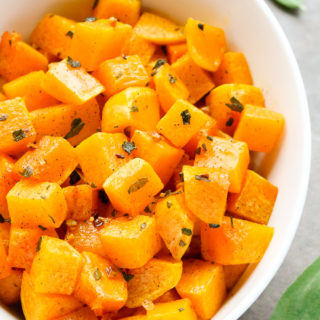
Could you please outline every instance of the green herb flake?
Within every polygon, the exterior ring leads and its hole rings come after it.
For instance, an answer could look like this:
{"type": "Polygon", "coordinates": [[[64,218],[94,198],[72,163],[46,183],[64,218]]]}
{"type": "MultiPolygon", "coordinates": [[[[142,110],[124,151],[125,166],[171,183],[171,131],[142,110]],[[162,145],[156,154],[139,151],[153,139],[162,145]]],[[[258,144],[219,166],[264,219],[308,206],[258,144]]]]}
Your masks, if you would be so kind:
{"type": "Polygon", "coordinates": [[[233,218],[231,215],[230,218],[231,227],[234,228],[233,218]]]}
{"type": "Polygon", "coordinates": [[[66,134],[64,138],[67,139],[69,139],[79,134],[80,132],[83,128],[85,124],[82,120],[81,118],[76,118],[72,121],[71,126],[71,130],[66,134]]]}
{"type": "Polygon", "coordinates": [[[125,141],[124,143],[123,141],[122,148],[129,156],[133,150],[136,149],[135,143],[133,142],[129,142],[125,141]]]}
{"type": "Polygon", "coordinates": [[[207,151],[207,147],[206,144],[205,145],[203,142],[202,147],[205,151],[207,151]]]}
{"type": "Polygon", "coordinates": [[[146,227],[146,223],[142,223],[140,227],[140,229],[141,231],[145,229],[146,227]]]}
{"type": "Polygon", "coordinates": [[[184,311],[184,308],[179,308],[178,311],[180,312],[184,311]]]}
{"type": "Polygon", "coordinates": [[[200,23],[198,23],[198,27],[202,32],[204,29],[204,24],[200,23]]]}
{"type": "Polygon", "coordinates": [[[144,177],[139,179],[129,187],[128,192],[130,194],[137,191],[143,187],[148,181],[148,178],[144,177]]]}
{"type": "Polygon", "coordinates": [[[186,243],[182,240],[179,241],[179,246],[183,247],[186,246],[186,243]]]}
{"type": "Polygon", "coordinates": [[[181,112],[181,114],[182,120],[184,125],[190,124],[191,115],[188,109],[187,109],[181,112]]]}
{"type": "Polygon", "coordinates": [[[74,185],[81,180],[81,178],[79,174],[75,169],[70,175],[69,181],[70,185],[74,185]]]}
{"type": "Polygon", "coordinates": [[[200,155],[201,153],[201,147],[199,147],[195,150],[195,154],[200,155]]]}
{"type": "Polygon", "coordinates": [[[43,231],[47,230],[48,229],[42,226],[43,225],[38,225],[38,228],[42,230],[43,231]]]}
{"type": "Polygon", "coordinates": [[[207,136],[207,138],[209,141],[213,141],[213,137],[211,136],[207,136]]]}
{"type": "Polygon", "coordinates": [[[114,78],[119,79],[123,74],[123,72],[120,72],[114,76],[116,77],[114,78]]]}
{"type": "Polygon", "coordinates": [[[144,212],[149,213],[151,213],[152,212],[149,206],[146,206],[144,210],[144,212]]]}
{"type": "Polygon", "coordinates": [[[176,83],[177,80],[178,79],[170,74],[168,74],[169,79],[169,83],[173,84],[176,83]]]}
{"type": "Polygon", "coordinates": [[[85,22],[94,22],[98,20],[98,18],[94,17],[90,16],[92,17],[88,17],[83,20],[85,22]]]}
{"type": "Polygon", "coordinates": [[[282,6],[288,9],[293,10],[300,9],[302,8],[302,4],[303,0],[275,0],[275,2],[276,2],[282,6]]]}
{"type": "Polygon", "coordinates": [[[157,69],[166,63],[166,60],[162,59],[158,59],[155,64],[153,68],[151,69],[153,70],[157,69]]]}
{"type": "Polygon", "coordinates": [[[226,103],[226,106],[230,108],[233,111],[238,112],[242,112],[244,110],[244,106],[243,105],[238,99],[233,96],[230,100],[230,103],[226,103]]]}
{"type": "Polygon", "coordinates": [[[102,278],[102,274],[100,270],[99,269],[98,267],[94,272],[94,274],[93,274],[96,281],[100,280],[102,278]]]}
{"type": "Polygon", "coordinates": [[[72,40],[74,33],[73,31],[68,31],[66,34],[66,36],[70,37],[72,40]]]}
{"type": "Polygon", "coordinates": [[[139,110],[137,106],[135,105],[132,106],[130,111],[133,112],[138,112],[139,110]]]}
{"type": "Polygon", "coordinates": [[[171,208],[173,204],[172,201],[167,201],[167,208],[170,209],[171,208]]]}
{"type": "Polygon", "coordinates": [[[11,219],[10,218],[6,219],[0,214],[0,223],[2,224],[3,223],[7,223],[5,222],[10,223],[11,223],[11,219]]]}
{"type": "Polygon", "coordinates": [[[6,121],[8,117],[8,115],[6,114],[2,114],[4,115],[0,116],[0,121],[6,121]]]}
{"type": "Polygon", "coordinates": [[[233,118],[229,118],[226,123],[227,128],[228,127],[232,126],[232,125],[234,121],[234,119],[233,118]]]}
{"type": "Polygon", "coordinates": [[[209,223],[209,228],[215,228],[213,229],[218,228],[221,226],[219,224],[211,223],[209,223]]]}
{"type": "Polygon", "coordinates": [[[36,247],[36,252],[39,252],[41,247],[42,237],[40,237],[36,247]]]}
{"type": "Polygon", "coordinates": [[[33,175],[33,171],[28,165],[21,173],[20,171],[20,175],[21,175],[26,178],[28,178],[33,175]]]}
{"type": "Polygon", "coordinates": [[[132,274],[127,274],[126,272],[122,271],[122,273],[124,280],[128,282],[132,279],[133,279],[134,275],[132,274]]]}
{"type": "Polygon", "coordinates": [[[71,66],[73,68],[79,68],[81,67],[81,63],[79,61],[73,60],[69,55],[67,59],[67,64],[71,66]]]}
{"type": "Polygon", "coordinates": [[[25,138],[26,136],[26,134],[24,130],[20,129],[19,130],[13,131],[12,135],[15,142],[17,142],[25,138]]]}
{"type": "Polygon", "coordinates": [[[50,215],[48,215],[50,219],[51,219],[54,224],[55,224],[55,222],[54,218],[50,215]]]}
{"type": "Polygon", "coordinates": [[[97,5],[98,7],[99,1],[100,0],[94,0],[93,7],[92,5],[92,10],[96,9],[97,5]]]}
{"type": "Polygon", "coordinates": [[[193,234],[191,229],[189,228],[182,228],[181,230],[183,234],[188,235],[186,236],[191,236],[193,234]]]}
{"type": "Polygon", "coordinates": [[[183,172],[180,172],[179,175],[180,181],[183,182],[184,182],[184,177],[183,172]]]}
{"type": "Polygon", "coordinates": [[[211,182],[210,178],[209,180],[209,175],[207,174],[202,174],[200,175],[195,175],[195,179],[201,181],[211,182]]]}
{"type": "Polygon", "coordinates": [[[90,187],[94,189],[97,188],[96,184],[93,182],[91,182],[90,186],[92,186],[90,187]]]}

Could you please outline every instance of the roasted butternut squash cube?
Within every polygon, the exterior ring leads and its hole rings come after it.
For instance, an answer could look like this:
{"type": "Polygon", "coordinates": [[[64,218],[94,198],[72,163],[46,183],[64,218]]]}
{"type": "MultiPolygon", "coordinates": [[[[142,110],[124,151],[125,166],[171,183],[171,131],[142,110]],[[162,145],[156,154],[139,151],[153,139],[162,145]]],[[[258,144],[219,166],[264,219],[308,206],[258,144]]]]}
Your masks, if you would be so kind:
{"type": "Polygon", "coordinates": [[[103,187],[114,208],[124,213],[128,213],[132,216],[136,216],[151,202],[153,198],[163,187],[161,180],[149,163],[142,159],[137,158],[130,161],[112,174],[104,183],[103,187]]]}
{"type": "Polygon", "coordinates": [[[82,256],[69,244],[63,240],[46,236],[42,236],[38,246],[38,250],[32,264],[30,272],[33,282],[35,291],[41,293],[62,294],[71,295],[73,292],[83,263],[82,256]]]}
{"type": "Polygon", "coordinates": [[[21,153],[27,150],[27,144],[34,142],[36,133],[34,128],[28,111],[22,98],[16,98],[14,99],[0,102],[0,130],[1,134],[0,147],[0,152],[16,155],[21,153]]]}
{"type": "Polygon", "coordinates": [[[145,87],[149,80],[148,74],[140,59],[137,55],[129,56],[123,56],[108,60],[102,63],[98,68],[93,74],[105,87],[105,93],[109,97],[129,87],[145,87]]]}
{"type": "Polygon", "coordinates": [[[10,228],[9,223],[2,223],[0,229],[0,280],[9,276],[11,272],[11,266],[8,257],[8,246],[9,232],[10,228]]]}
{"type": "Polygon", "coordinates": [[[9,273],[11,274],[5,278],[1,279],[0,280],[0,301],[6,305],[10,305],[19,302],[20,298],[20,292],[22,279],[22,275],[23,271],[19,270],[13,270],[9,273]]]}
{"type": "Polygon", "coordinates": [[[274,228],[230,217],[224,217],[222,224],[218,227],[203,223],[201,230],[201,247],[202,255],[205,260],[212,261],[225,265],[230,265],[252,263],[256,263],[260,261],[268,247],[274,232],[274,228]]]}
{"type": "Polygon", "coordinates": [[[144,12],[140,18],[135,26],[136,33],[145,39],[156,44],[163,45],[178,43],[185,41],[184,28],[169,20],[158,15],[147,12],[144,12]]]}
{"type": "Polygon", "coordinates": [[[35,110],[30,113],[31,119],[37,134],[37,140],[40,140],[44,136],[48,136],[63,137],[69,141],[71,145],[76,146],[83,140],[87,138],[96,132],[97,132],[100,127],[100,109],[96,99],[93,99],[79,106],[70,104],[69,105],[63,104],[46,108],[35,110]]]}
{"type": "Polygon", "coordinates": [[[184,147],[195,134],[209,121],[210,121],[210,117],[200,110],[191,104],[184,100],[177,100],[163,118],[158,122],[157,127],[157,131],[161,134],[165,136],[169,141],[177,147],[184,147]]]}
{"type": "Polygon", "coordinates": [[[228,211],[237,217],[254,222],[262,224],[267,224],[271,215],[278,193],[278,188],[261,176],[253,171],[248,170],[246,174],[242,188],[240,193],[234,193],[229,195],[228,200],[228,205],[227,207],[228,211]]]}
{"type": "Polygon", "coordinates": [[[158,122],[160,119],[160,109],[158,99],[155,91],[149,88],[131,87],[133,88],[128,88],[110,98],[105,105],[103,109],[101,126],[103,132],[122,132],[126,129],[130,129],[133,133],[134,130],[154,131],[158,122]]]}
{"type": "Polygon", "coordinates": [[[36,183],[29,181],[20,181],[11,189],[7,195],[8,208],[11,219],[12,225],[18,227],[36,227],[40,225],[46,228],[58,228],[66,218],[67,210],[67,205],[61,187],[56,183],[43,182],[41,183],[36,183]]]}
{"type": "Polygon", "coordinates": [[[159,99],[162,108],[166,113],[170,109],[175,102],[179,99],[187,100],[189,96],[188,90],[179,77],[175,73],[171,67],[167,64],[165,64],[159,68],[154,76],[154,82],[155,86],[159,99]]]}
{"type": "Polygon", "coordinates": [[[11,99],[18,97],[22,97],[23,98],[27,108],[30,111],[37,109],[58,104],[58,100],[54,98],[44,91],[43,91],[41,87],[41,83],[45,76],[44,72],[42,70],[38,71],[35,71],[7,83],[3,86],[3,90],[8,98],[11,99]]]}
{"type": "Polygon", "coordinates": [[[229,176],[227,172],[218,168],[195,167],[189,166],[184,166],[183,170],[185,197],[186,205],[193,214],[206,223],[221,224],[224,214],[226,210],[228,191],[230,183],[229,180],[229,176]]]}
{"type": "Polygon", "coordinates": [[[141,2],[140,0],[100,0],[94,10],[94,16],[98,18],[98,19],[115,17],[124,23],[132,25],[132,26],[136,24],[140,16],[141,2]]]}
{"type": "Polygon", "coordinates": [[[205,69],[212,72],[216,71],[219,67],[225,51],[227,46],[225,34],[223,29],[215,27],[199,21],[189,18],[186,24],[185,31],[187,41],[188,51],[196,64],[205,69]]]}
{"type": "Polygon", "coordinates": [[[182,270],[182,262],[173,260],[172,258],[167,258],[165,259],[152,259],[147,264],[140,268],[130,270],[129,274],[131,279],[128,283],[128,299],[126,305],[127,307],[132,308],[139,307],[146,299],[152,301],[163,295],[167,291],[175,287],[181,278],[182,270]]]}
{"type": "Polygon", "coordinates": [[[171,289],[155,300],[154,303],[163,303],[175,301],[180,299],[180,297],[176,290],[177,289],[171,289]]]}
{"type": "Polygon", "coordinates": [[[189,53],[187,53],[172,64],[172,68],[177,75],[182,81],[188,90],[189,92],[189,96],[188,100],[192,103],[196,103],[197,102],[215,87],[215,85],[209,73],[204,70],[195,63],[192,59],[189,53]]]}
{"type": "Polygon", "coordinates": [[[0,47],[0,74],[6,81],[11,81],[19,77],[34,71],[42,70],[45,71],[48,65],[48,61],[46,57],[35,49],[26,43],[21,40],[21,35],[17,33],[4,32],[2,36],[0,47]]]}
{"type": "Polygon", "coordinates": [[[35,28],[32,33],[30,39],[32,44],[47,53],[62,59],[67,57],[70,49],[76,23],[72,20],[66,18],[55,14],[46,14],[40,21],[35,28]]]}
{"type": "Polygon", "coordinates": [[[135,268],[139,268],[146,264],[161,248],[161,243],[159,235],[156,232],[156,220],[152,217],[140,215],[131,220],[126,218],[120,218],[110,221],[110,223],[105,224],[104,228],[100,231],[100,235],[106,254],[115,265],[121,268],[127,268],[131,269],[135,268]]]}
{"type": "Polygon", "coordinates": [[[224,55],[220,65],[217,71],[213,75],[214,82],[218,86],[225,84],[245,84],[252,85],[253,82],[249,66],[245,57],[243,53],[237,52],[228,52],[224,54],[224,55]]]}
{"type": "Polygon", "coordinates": [[[222,266],[213,264],[212,263],[194,259],[190,259],[183,262],[183,274],[177,286],[177,290],[181,298],[189,298],[198,316],[204,319],[211,319],[221,306],[226,297],[226,287],[223,268],[222,266]]]}
{"type": "Polygon", "coordinates": [[[137,148],[133,152],[134,156],[136,156],[146,161],[150,164],[161,179],[164,185],[169,181],[175,169],[180,162],[184,154],[183,150],[177,148],[171,145],[162,137],[156,133],[150,133],[136,130],[132,136],[132,140],[137,148]]]}
{"type": "Polygon", "coordinates": [[[209,95],[206,98],[206,103],[209,107],[211,116],[217,121],[218,128],[227,134],[232,135],[237,127],[239,122],[239,120],[245,104],[251,104],[264,107],[264,99],[262,91],[258,88],[250,85],[242,84],[226,84],[218,87],[211,91],[209,95]]]}
{"type": "Polygon", "coordinates": [[[40,293],[36,292],[34,286],[32,277],[25,271],[23,274],[21,289],[21,300],[23,312],[26,320],[47,320],[49,309],[50,311],[50,316],[53,319],[67,314],[83,306],[81,302],[72,296],[70,295],[64,295],[52,294],[40,293]]]}
{"type": "Polygon", "coordinates": [[[168,57],[170,64],[172,64],[181,57],[186,54],[188,50],[187,45],[186,43],[179,43],[181,44],[177,44],[167,45],[166,48],[168,57]]]}
{"type": "Polygon", "coordinates": [[[163,199],[156,204],[155,214],[157,229],[166,246],[169,250],[173,258],[177,260],[181,259],[189,246],[192,238],[194,226],[192,219],[190,219],[188,209],[184,200],[184,194],[180,192],[180,194],[169,196],[163,199]]]}
{"type": "Polygon", "coordinates": [[[129,161],[133,157],[128,153],[131,153],[129,149],[132,145],[127,141],[127,137],[121,133],[112,134],[106,133],[96,133],[91,136],[79,144],[76,148],[76,150],[81,168],[87,182],[91,185],[101,188],[106,179],[115,172],[119,168],[129,161]]]}
{"type": "Polygon", "coordinates": [[[272,151],[272,150],[278,141],[281,134],[283,130],[284,124],[284,116],[281,114],[272,110],[251,105],[246,105],[242,114],[237,128],[234,135],[234,138],[247,143],[250,151],[268,152],[272,151]]]}
{"type": "Polygon", "coordinates": [[[237,193],[240,192],[244,177],[250,161],[249,151],[246,143],[233,140],[227,140],[223,138],[213,137],[212,140],[203,139],[199,142],[199,146],[201,146],[200,154],[196,154],[194,165],[200,167],[224,169],[229,175],[229,179],[230,183],[229,192],[237,193]]]}
{"type": "Polygon", "coordinates": [[[127,299],[128,292],[127,289],[127,284],[122,274],[107,260],[93,253],[87,252],[83,252],[82,254],[84,261],[84,265],[80,275],[74,295],[83,302],[89,306],[94,311],[96,315],[101,315],[106,312],[119,310],[123,307],[127,299]]]}
{"type": "Polygon", "coordinates": [[[77,23],[75,29],[69,56],[75,60],[80,62],[83,67],[88,71],[96,70],[103,61],[119,56],[127,39],[129,38],[133,28],[129,24],[124,24],[113,19],[101,19],[97,20],[91,19],[93,20],[77,23]]]}
{"type": "Polygon", "coordinates": [[[44,136],[39,142],[34,149],[28,151],[15,163],[14,168],[17,174],[20,174],[22,178],[42,182],[54,182],[61,184],[66,180],[76,167],[78,163],[76,153],[74,149],[68,141],[60,137],[56,137],[44,136]]]}
{"type": "Polygon", "coordinates": [[[66,315],[56,318],[54,319],[56,320],[98,320],[98,319],[94,312],[88,306],[84,306],[66,315]]]}
{"type": "Polygon", "coordinates": [[[242,275],[245,271],[248,266],[248,264],[241,264],[239,265],[229,265],[223,266],[225,276],[226,286],[228,290],[232,289],[236,284],[238,282],[242,275]]]}

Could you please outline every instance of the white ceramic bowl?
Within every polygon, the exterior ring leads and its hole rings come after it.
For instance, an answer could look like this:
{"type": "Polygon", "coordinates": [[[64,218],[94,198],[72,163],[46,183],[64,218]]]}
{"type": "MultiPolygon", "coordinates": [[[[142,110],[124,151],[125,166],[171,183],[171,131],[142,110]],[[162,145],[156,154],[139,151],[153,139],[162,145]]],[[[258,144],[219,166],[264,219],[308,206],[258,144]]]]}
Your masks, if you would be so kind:
{"type": "MultiPolygon", "coordinates": [[[[223,28],[226,32],[230,50],[238,50],[244,52],[249,62],[256,85],[263,89],[266,98],[267,106],[284,114],[286,119],[286,128],[283,138],[276,151],[264,158],[260,156],[256,163],[256,169],[279,187],[279,194],[270,223],[275,229],[274,237],[270,246],[259,265],[255,268],[248,270],[251,275],[215,316],[213,320],[234,320],[239,318],[259,296],[274,276],[282,262],[294,237],[303,209],[308,186],[311,155],[311,140],[308,107],[302,79],[295,58],[288,42],[280,26],[263,0],[144,0],[144,7],[157,11],[184,23],[189,16],[223,28]]],[[[82,18],[86,16],[92,4],[91,0],[13,0],[7,1],[1,0],[0,5],[0,32],[16,30],[25,36],[29,35],[36,22],[47,12],[58,13],[74,18],[82,18]]],[[[3,309],[0,309],[0,320],[16,319],[3,309]]]]}

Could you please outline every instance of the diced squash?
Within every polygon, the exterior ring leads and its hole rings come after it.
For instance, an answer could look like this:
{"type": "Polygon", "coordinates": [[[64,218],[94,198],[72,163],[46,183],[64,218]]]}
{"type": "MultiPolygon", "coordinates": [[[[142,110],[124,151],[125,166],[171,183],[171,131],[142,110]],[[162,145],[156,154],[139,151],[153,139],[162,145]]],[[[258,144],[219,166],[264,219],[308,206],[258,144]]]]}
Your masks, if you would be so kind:
{"type": "Polygon", "coordinates": [[[128,143],[127,138],[124,134],[120,133],[112,134],[99,132],[94,134],[82,142],[77,146],[76,150],[81,168],[86,180],[89,184],[98,188],[101,188],[106,179],[122,166],[130,160],[133,157],[125,151],[125,147],[128,143]]]}
{"type": "Polygon", "coordinates": [[[189,53],[187,53],[172,64],[172,68],[177,75],[182,81],[188,90],[189,92],[189,100],[191,103],[195,103],[203,97],[215,87],[215,85],[210,75],[193,61],[189,53]]]}
{"type": "Polygon", "coordinates": [[[224,30],[220,28],[214,27],[205,23],[189,18],[186,24],[185,31],[187,41],[188,51],[191,57],[197,65],[207,70],[212,72],[216,71],[219,67],[225,51],[226,51],[226,40],[224,30]]]}
{"type": "Polygon", "coordinates": [[[244,84],[226,84],[218,87],[211,91],[206,99],[206,103],[209,107],[211,116],[217,121],[219,129],[228,134],[232,135],[238,124],[243,109],[245,104],[251,104],[264,107],[264,99],[262,91],[256,87],[244,84]]]}
{"type": "Polygon", "coordinates": [[[38,251],[33,261],[30,273],[34,286],[34,290],[39,293],[63,294],[70,295],[73,293],[83,263],[82,256],[69,244],[63,240],[46,236],[42,236],[38,246],[38,251]]]}
{"type": "Polygon", "coordinates": [[[125,213],[128,213],[132,216],[136,216],[151,202],[153,197],[163,188],[162,182],[149,163],[142,159],[137,158],[132,160],[113,173],[104,183],[103,187],[110,200],[110,201],[115,209],[125,213]]]}
{"type": "Polygon", "coordinates": [[[31,112],[30,115],[37,134],[37,140],[40,140],[44,136],[49,136],[64,137],[74,146],[79,144],[83,140],[87,138],[96,132],[97,132],[100,127],[100,110],[96,100],[93,99],[79,106],[77,105],[70,105],[63,104],[47,108],[39,109],[31,112]]]}
{"type": "Polygon", "coordinates": [[[68,57],[69,58],[49,65],[49,70],[46,74],[44,79],[41,85],[43,89],[52,96],[65,103],[70,104],[80,105],[92,99],[104,91],[104,87],[92,76],[83,69],[80,64],[68,57]]]}
{"type": "Polygon", "coordinates": [[[238,281],[248,266],[248,264],[242,264],[238,265],[229,265],[223,266],[225,276],[226,286],[228,290],[232,289],[238,281]]]}
{"type": "Polygon", "coordinates": [[[8,207],[11,219],[12,225],[18,227],[36,227],[40,225],[46,228],[58,228],[66,218],[67,210],[67,205],[61,187],[56,183],[51,183],[45,182],[36,184],[30,181],[20,181],[10,190],[7,196],[8,207]]]}
{"type": "Polygon", "coordinates": [[[2,223],[0,226],[0,279],[3,279],[7,277],[11,274],[11,268],[8,257],[8,253],[9,233],[10,227],[9,223],[2,223]]]}
{"type": "Polygon", "coordinates": [[[98,320],[98,319],[93,311],[87,305],[68,314],[54,319],[55,320],[98,320]]]}
{"type": "Polygon", "coordinates": [[[187,53],[187,44],[185,43],[179,43],[181,44],[177,44],[167,45],[166,48],[168,57],[170,64],[172,64],[181,57],[187,53]]]}
{"type": "Polygon", "coordinates": [[[178,43],[185,41],[184,28],[167,19],[157,15],[148,12],[144,12],[140,18],[135,26],[136,33],[147,40],[157,44],[164,45],[178,43]]]}
{"type": "Polygon", "coordinates": [[[193,221],[189,218],[189,213],[184,200],[184,193],[168,196],[156,204],[155,215],[157,227],[157,230],[174,259],[179,260],[181,259],[188,248],[192,238],[194,225],[193,221]]]}
{"type": "Polygon", "coordinates": [[[218,129],[215,135],[215,136],[229,140],[231,140],[232,142],[233,138],[231,136],[224,132],[218,129]]]}
{"type": "Polygon", "coordinates": [[[283,130],[284,124],[284,116],[281,114],[272,110],[251,105],[246,105],[241,115],[240,121],[234,135],[234,138],[245,142],[248,144],[249,150],[253,151],[266,152],[270,152],[274,147],[278,141],[281,134],[283,130]]]}
{"type": "Polygon", "coordinates": [[[234,193],[229,195],[228,200],[228,205],[227,207],[228,211],[237,217],[254,222],[262,224],[267,224],[271,215],[278,193],[278,188],[272,184],[267,180],[253,171],[248,170],[246,174],[242,188],[240,193],[234,193]]]}
{"type": "Polygon", "coordinates": [[[26,151],[28,144],[34,142],[36,133],[34,128],[28,111],[22,98],[16,98],[14,99],[0,102],[0,130],[1,134],[0,145],[0,152],[16,155],[25,151],[26,151]]]}
{"type": "Polygon", "coordinates": [[[222,225],[216,228],[213,228],[208,225],[203,223],[201,231],[202,251],[202,255],[205,260],[212,261],[220,264],[227,265],[254,263],[260,262],[273,236],[274,228],[230,217],[224,217],[222,225]]]}
{"type": "Polygon", "coordinates": [[[123,56],[108,60],[102,63],[98,68],[93,74],[104,86],[105,90],[104,94],[109,97],[129,87],[145,87],[149,79],[147,72],[142,63],[139,56],[135,55],[131,56],[127,56],[123,55],[123,56]]]}
{"type": "Polygon", "coordinates": [[[214,168],[218,168],[226,170],[229,175],[230,183],[229,192],[237,193],[240,192],[244,177],[250,161],[248,146],[243,142],[232,140],[232,141],[217,137],[214,137],[210,140],[205,138],[199,141],[199,145],[201,148],[200,154],[196,154],[194,165],[199,167],[214,168]]]}
{"type": "Polygon", "coordinates": [[[3,87],[4,92],[9,99],[12,99],[17,97],[21,97],[23,98],[27,108],[29,111],[58,104],[58,100],[57,100],[44,91],[41,87],[41,83],[45,76],[44,72],[41,70],[39,71],[35,71],[28,74],[20,77],[10,82],[6,83],[3,87]]]}
{"type": "Polygon", "coordinates": [[[104,246],[105,253],[116,266],[122,268],[127,268],[131,269],[135,268],[139,268],[146,264],[161,248],[160,236],[156,232],[156,220],[152,217],[140,215],[131,220],[124,218],[120,218],[110,221],[110,223],[105,224],[104,228],[100,231],[101,240],[104,246]]]}
{"type": "Polygon", "coordinates": [[[0,279],[0,301],[6,305],[10,305],[19,302],[20,298],[20,293],[22,278],[22,273],[24,273],[20,270],[12,270],[9,276],[5,277],[7,278],[0,279]]]}
{"type": "Polygon", "coordinates": [[[100,0],[94,10],[94,16],[98,18],[98,19],[115,17],[124,23],[132,25],[132,26],[136,24],[140,16],[141,2],[140,0],[100,0]]]}
{"type": "Polygon", "coordinates": [[[50,311],[50,319],[53,319],[57,317],[62,316],[82,307],[82,303],[72,296],[68,295],[47,294],[43,293],[39,293],[35,291],[34,285],[31,277],[26,271],[23,274],[21,289],[21,300],[23,312],[26,320],[48,320],[48,314],[50,311]]]}
{"type": "Polygon", "coordinates": [[[149,88],[144,88],[134,87],[132,88],[128,88],[121,92],[113,96],[108,100],[103,109],[101,126],[103,132],[122,132],[128,128],[133,132],[135,130],[151,131],[155,130],[157,124],[160,119],[160,112],[159,103],[155,91],[149,88]]]}
{"type": "Polygon", "coordinates": [[[165,64],[159,68],[154,76],[154,82],[156,90],[162,109],[166,112],[170,109],[175,102],[179,99],[187,100],[189,96],[189,93],[187,88],[175,73],[173,69],[167,64],[165,64]]]}
{"type": "Polygon", "coordinates": [[[127,299],[128,292],[127,289],[127,284],[122,274],[107,260],[93,253],[87,252],[83,252],[82,255],[85,261],[78,282],[74,295],[90,307],[94,311],[96,315],[101,315],[106,312],[119,310],[123,307],[127,299]]]}
{"type": "Polygon", "coordinates": [[[10,221],[6,220],[4,222],[0,224],[0,243],[3,244],[4,252],[8,253],[7,252],[9,247],[9,242],[11,226],[10,221]]]}
{"type": "Polygon", "coordinates": [[[101,19],[94,21],[88,21],[77,23],[75,29],[69,56],[73,59],[80,62],[83,67],[88,71],[96,70],[102,62],[108,59],[114,58],[120,55],[126,40],[131,36],[132,28],[130,25],[121,23],[114,19],[101,19]]]}
{"type": "Polygon", "coordinates": [[[153,301],[162,295],[167,291],[175,287],[181,278],[182,270],[182,262],[167,258],[168,259],[152,259],[144,266],[140,268],[130,270],[131,279],[128,283],[128,298],[126,306],[130,308],[141,306],[145,300],[153,301]]]}
{"type": "Polygon", "coordinates": [[[188,166],[184,166],[183,169],[184,185],[186,205],[193,214],[206,223],[221,224],[224,214],[226,210],[228,191],[230,183],[228,174],[225,170],[217,168],[196,167],[188,166]]]}
{"type": "Polygon", "coordinates": [[[198,316],[204,319],[211,319],[221,306],[226,297],[226,286],[224,276],[224,271],[222,266],[203,261],[201,260],[192,259],[183,261],[183,274],[177,286],[177,290],[181,298],[189,298],[198,316]]]}
{"type": "Polygon", "coordinates": [[[18,33],[14,33],[4,32],[2,36],[0,47],[0,74],[6,81],[11,81],[19,77],[34,71],[42,70],[45,71],[48,65],[48,61],[46,57],[26,43],[21,41],[21,37],[18,33]]]}
{"type": "Polygon", "coordinates": [[[76,153],[74,149],[68,141],[60,137],[56,137],[44,136],[39,142],[34,149],[28,151],[15,163],[14,168],[17,174],[21,174],[21,178],[42,182],[54,182],[61,184],[66,180],[76,167],[78,163],[76,153]]]}
{"type": "Polygon", "coordinates": [[[173,173],[175,169],[181,160],[184,153],[183,150],[177,148],[167,143],[165,139],[156,133],[150,133],[136,130],[132,136],[132,140],[137,148],[133,152],[134,156],[136,156],[146,161],[150,164],[161,179],[164,185],[166,185],[173,173]]]}
{"type": "Polygon", "coordinates": [[[148,315],[135,315],[137,316],[133,316],[122,318],[120,319],[122,320],[146,320],[150,319],[146,316],[148,315]]]}
{"type": "Polygon", "coordinates": [[[180,299],[180,297],[176,290],[177,289],[171,289],[155,300],[154,303],[163,303],[175,301],[180,299]]]}
{"type": "Polygon", "coordinates": [[[245,84],[252,85],[253,82],[249,66],[245,57],[243,53],[235,52],[228,52],[224,54],[222,61],[218,70],[213,74],[213,78],[216,85],[219,86],[223,84],[245,84]]]}
{"type": "Polygon", "coordinates": [[[169,141],[177,147],[184,147],[195,134],[209,121],[210,121],[210,117],[197,108],[191,104],[184,100],[177,100],[163,118],[158,122],[157,127],[157,131],[161,134],[165,136],[169,141]]]}

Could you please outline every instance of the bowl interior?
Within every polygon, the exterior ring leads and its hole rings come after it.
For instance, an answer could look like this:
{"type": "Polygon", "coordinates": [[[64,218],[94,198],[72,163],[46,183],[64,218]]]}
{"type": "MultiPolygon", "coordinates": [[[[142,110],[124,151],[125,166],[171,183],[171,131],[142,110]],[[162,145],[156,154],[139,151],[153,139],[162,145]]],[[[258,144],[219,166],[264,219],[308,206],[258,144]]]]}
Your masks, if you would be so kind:
{"type": "MultiPolygon", "coordinates": [[[[286,254],[291,243],[301,216],[308,185],[310,165],[311,149],[310,126],[308,108],[302,79],[290,46],[279,25],[263,0],[196,0],[143,0],[145,8],[160,12],[180,22],[184,23],[189,16],[223,28],[226,32],[229,50],[244,52],[248,60],[254,79],[255,85],[261,88],[265,95],[267,107],[278,111],[284,114],[286,119],[286,126],[284,135],[276,150],[267,156],[259,155],[254,155],[254,163],[255,169],[279,187],[279,194],[273,214],[269,224],[275,228],[274,238],[265,256],[258,266],[249,268],[247,272],[252,274],[215,316],[214,320],[235,320],[255,301],[270,281],[278,269],[286,254]]],[[[48,0],[44,1],[32,0],[0,1],[0,32],[7,30],[20,32],[24,37],[28,36],[35,25],[42,15],[48,12],[61,14],[71,18],[81,19],[87,16],[93,1],[87,0],[48,0]]],[[[16,319],[4,310],[0,310],[0,319],[16,319]]]]}

